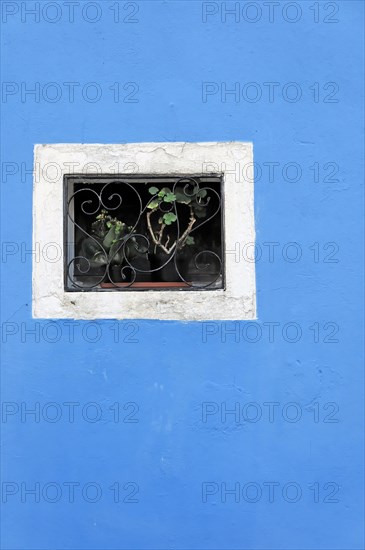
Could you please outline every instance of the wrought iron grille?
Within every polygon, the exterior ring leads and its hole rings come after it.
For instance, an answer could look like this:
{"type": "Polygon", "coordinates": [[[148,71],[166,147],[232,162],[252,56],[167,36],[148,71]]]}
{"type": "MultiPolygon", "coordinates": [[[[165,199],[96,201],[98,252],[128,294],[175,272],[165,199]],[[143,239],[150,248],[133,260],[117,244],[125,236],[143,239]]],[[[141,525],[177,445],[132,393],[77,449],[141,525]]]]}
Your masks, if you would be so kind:
{"type": "Polygon", "coordinates": [[[65,291],[78,291],[183,290],[215,290],[224,288],[224,259],[223,180],[221,175],[188,175],[184,176],[144,175],[64,175],[64,203],[65,291]]]}

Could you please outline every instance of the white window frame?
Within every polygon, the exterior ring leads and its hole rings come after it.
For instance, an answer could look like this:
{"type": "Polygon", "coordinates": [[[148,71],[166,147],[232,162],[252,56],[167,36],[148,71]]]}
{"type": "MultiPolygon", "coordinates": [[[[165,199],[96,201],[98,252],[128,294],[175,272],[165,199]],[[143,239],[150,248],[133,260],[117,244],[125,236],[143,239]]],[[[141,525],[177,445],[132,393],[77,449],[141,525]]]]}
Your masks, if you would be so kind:
{"type": "Polygon", "coordinates": [[[252,143],[236,142],[211,142],[201,143],[168,142],[162,143],[104,144],[54,144],[34,145],[33,231],[33,246],[36,252],[33,258],[33,317],[48,319],[150,319],[192,321],[219,320],[251,320],[256,318],[255,263],[242,252],[254,248],[255,238],[254,215],[253,152],[252,143]],[[224,174],[224,199],[225,289],[206,291],[190,291],[66,292],[64,288],[64,265],[63,250],[64,234],[63,175],[75,173],[139,173],[143,174],[180,175],[211,173],[224,174]]]}

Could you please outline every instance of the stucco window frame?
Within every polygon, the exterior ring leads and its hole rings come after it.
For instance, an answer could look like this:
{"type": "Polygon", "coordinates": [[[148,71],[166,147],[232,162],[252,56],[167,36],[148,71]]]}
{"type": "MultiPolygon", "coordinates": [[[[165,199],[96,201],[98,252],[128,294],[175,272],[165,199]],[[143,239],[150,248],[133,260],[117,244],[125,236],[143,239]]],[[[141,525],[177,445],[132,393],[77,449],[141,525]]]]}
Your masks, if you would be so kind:
{"type": "Polygon", "coordinates": [[[255,243],[253,164],[253,148],[251,143],[239,142],[173,143],[158,143],[106,144],[52,144],[34,145],[33,227],[33,247],[41,252],[33,258],[33,317],[48,319],[149,319],[191,321],[220,320],[250,320],[256,318],[255,264],[239,252],[255,243]],[[66,292],[64,287],[63,228],[63,187],[64,175],[75,173],[111,173],[113,169],[117,173],[173,174],[222,173],[224,181],[225,289],[210,291],[179,292],[166,290],[158,292],[150,291],[141,293],[137,291],[96,293],[90,292],[66,292]],[[44,252],[50,245],[61,252],[51,259],[44,252]]]}

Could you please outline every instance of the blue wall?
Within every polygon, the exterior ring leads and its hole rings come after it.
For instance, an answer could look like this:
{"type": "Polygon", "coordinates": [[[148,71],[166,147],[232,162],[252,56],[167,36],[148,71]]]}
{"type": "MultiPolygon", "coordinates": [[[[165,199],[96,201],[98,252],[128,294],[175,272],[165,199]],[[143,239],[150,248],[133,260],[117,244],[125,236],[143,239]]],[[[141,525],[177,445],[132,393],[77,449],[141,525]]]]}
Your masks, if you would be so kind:
{"type": "Polygon", "coordinates": [[[36,3],[3,2],[4,91],[3,98],[3,241],[7,242],[3,256],[3,434],[5,449],[3,480],[3,549],[362,549],[362,350],[360,343],[362,333],[361,140],[362,101],[361,66],[362,2],[349,1],[280,3],[272,18],[265,4],[240,2],[238,15],[225,15],[221,2],[145,1],[134,3],[117,2],[77,3],[72,24],[66,5],[42,2],[39,20],[23,11],[36,3]],[[162,322],[116,323],[101,320],[100,324],[35,321],[31,315],[31,272],[32,184],[31,170],[34,143],[69,142],[185,141],[241,140],[254,142],[255,160],[263,175],[254,183],[257,238],[262,256],[257,260],[258,322],[252,325],[162,322]],[[65,82],[78,82],[73,103],[65,82]],[[240,97],[220,93],[232,88],[238,82],[240,97]],[[204,81],[215,93],[202,100],[204,81]],[[38,82],[40,95],[23,95],[38,82]],[[120,87],[120,101],[115,100],[116,81],[120,87]],[[78,483],[71,499],[69,482],[78,483]],[[271,178],[268,163],[277,163],[271,178]],[[275,82],[271,98],[267,82],[275,82]],[[236,407],[237,416],[223,413],[236,407]],[[96,89],[103,95],[92,103],[96,89]],[[235,487],[236,495],[224,492],[235,487]]]}

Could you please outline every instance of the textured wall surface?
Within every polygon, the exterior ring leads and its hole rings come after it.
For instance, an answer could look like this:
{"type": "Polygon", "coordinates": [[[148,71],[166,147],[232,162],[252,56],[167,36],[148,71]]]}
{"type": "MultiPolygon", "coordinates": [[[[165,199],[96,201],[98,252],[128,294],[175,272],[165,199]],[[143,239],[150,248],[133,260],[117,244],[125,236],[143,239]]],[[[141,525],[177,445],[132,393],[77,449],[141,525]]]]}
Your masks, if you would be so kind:
{"type": "MultiPolygon", "coordinates": [[[[4,441],[2,539],[3,549],[299,549],[362,549],[362,353],[361,280],[362,258],[361,214],[362,156],[361,45],[363,2],[281,2],[273,12],[260,3],[237,2],[241,11],[233,16],[222,12],[223,3],[194,1],[82,2],[74,7],[73,22],[63,1],[32,17],[23,8],[34,8],[35,2],[4,2],[3,35],[4,52],[2,220],[3,238],[3,352],[2,381],[4,405],[2,431],[4,441]],[[123,322],[41,321],[31,317],[32,164],[34,143],[113,143],[153,141],[231,141],[253,141],[256,154],[255,213],[257,243],[257,321],[235,323],[123,322]]],[[[241,262],[253,251],[238,251],[241,262]]]]}

